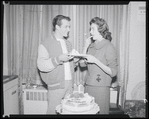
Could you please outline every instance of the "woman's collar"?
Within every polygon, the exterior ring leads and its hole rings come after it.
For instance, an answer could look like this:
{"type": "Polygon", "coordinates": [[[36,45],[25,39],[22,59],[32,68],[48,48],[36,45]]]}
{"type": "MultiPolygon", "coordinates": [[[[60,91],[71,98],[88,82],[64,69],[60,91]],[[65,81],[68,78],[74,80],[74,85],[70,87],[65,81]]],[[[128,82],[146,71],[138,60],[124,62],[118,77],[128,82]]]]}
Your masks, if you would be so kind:
{"type": "Polygon", "coordinates": [[[110,42],[109,40],[103,39],[104,40],[97,42],[99,43],[95,43],[95,42],[90,45],[90,48],[94,47],[96,49],[100,49],[101,48],[110,42]]]}

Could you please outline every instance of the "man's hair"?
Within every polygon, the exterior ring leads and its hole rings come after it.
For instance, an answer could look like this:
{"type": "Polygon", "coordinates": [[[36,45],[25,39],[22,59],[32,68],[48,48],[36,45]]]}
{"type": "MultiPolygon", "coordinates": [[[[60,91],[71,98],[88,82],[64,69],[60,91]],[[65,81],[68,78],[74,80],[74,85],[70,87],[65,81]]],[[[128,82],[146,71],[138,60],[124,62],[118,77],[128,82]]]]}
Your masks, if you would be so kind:
{"type": "Polygon", "coordinates": [[[55,29],[56,25],[61,26],[62,23],[60,22],[64,19],[70,21],[71,19],[69,17],[61,15],[57,15],[53,20],[52,24],[53,26],[53,31],[55,31],[56,27],[55,29]]]}
{"type": "Polygon", "coordinates": [[[106,21],[103,19],[98,17],[94,17],[92,20],[91,18],[90,25],[93,23],[97,25],[98,26],[98,30],[99,32],[103,37],[104,38],[110,41],[112,40],[111,33],[110,31],[109,33],[109,28],[106,21]]]}

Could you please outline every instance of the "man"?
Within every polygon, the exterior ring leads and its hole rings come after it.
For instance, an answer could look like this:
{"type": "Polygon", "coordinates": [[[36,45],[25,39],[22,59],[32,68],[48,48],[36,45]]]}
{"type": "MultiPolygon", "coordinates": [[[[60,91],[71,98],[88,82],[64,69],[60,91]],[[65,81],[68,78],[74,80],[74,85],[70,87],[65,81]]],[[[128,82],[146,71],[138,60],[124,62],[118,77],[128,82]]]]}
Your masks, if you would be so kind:
{"type": "Polygon", "coordinates": [[[40,71],[40,74],[43,81],[47,84],[48,88],[48,105],[47,114],[56,114],[55,109],[57,105],[59,105],[62,99],[63,98],[70,93],[71,93],[73,85],[73,74],[74,70],[73,57],[69,56],[68,53],[70,53],[72,49],[70,42],[66,39],[68,37],[70,30],[70,18],[62,15],[57,15],[53,20],[52,24],[53,26],[53,33],[48,37],[44,40],[43,40],[39,46],[38,51],[37,65],[40,71]]]}

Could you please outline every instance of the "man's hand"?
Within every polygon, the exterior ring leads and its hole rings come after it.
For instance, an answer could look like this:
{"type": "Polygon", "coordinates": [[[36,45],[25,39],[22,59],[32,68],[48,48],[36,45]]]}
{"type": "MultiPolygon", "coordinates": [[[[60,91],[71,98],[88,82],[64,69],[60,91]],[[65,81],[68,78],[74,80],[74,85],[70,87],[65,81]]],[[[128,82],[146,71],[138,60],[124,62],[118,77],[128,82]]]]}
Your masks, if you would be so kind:
{"type": "Polygon", "coordinates": [[[59,60],[63,62],[66,62],[72,59],[73,57],[67,54],[62,54],[59,56],[59,60]]]}

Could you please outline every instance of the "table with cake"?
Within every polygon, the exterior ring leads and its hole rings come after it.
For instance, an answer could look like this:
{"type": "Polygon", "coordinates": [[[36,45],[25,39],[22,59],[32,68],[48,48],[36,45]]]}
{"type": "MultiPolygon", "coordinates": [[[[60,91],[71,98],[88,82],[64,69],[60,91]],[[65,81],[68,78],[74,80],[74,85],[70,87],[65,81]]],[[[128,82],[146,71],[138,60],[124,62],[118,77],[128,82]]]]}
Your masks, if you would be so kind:
{"type": "Polygon", "coordinates": [[[95,101],[94,97],[90,96],[88,93],[84,93],[84,86],[80,84],[81,85],[76,86],[78,85],[74,85],[74,90],[72,94],[70,94],[64,98],[61,102],[61,104],[56,107],[56,110],[57,114],[98,114],[100,112],[100,108],[99,108],[98,104],[95,103],[95,101]]]}

